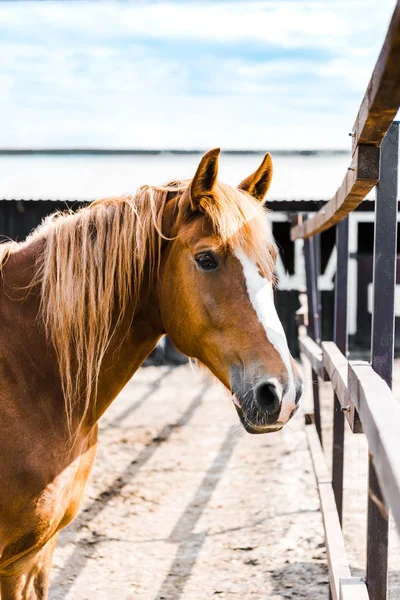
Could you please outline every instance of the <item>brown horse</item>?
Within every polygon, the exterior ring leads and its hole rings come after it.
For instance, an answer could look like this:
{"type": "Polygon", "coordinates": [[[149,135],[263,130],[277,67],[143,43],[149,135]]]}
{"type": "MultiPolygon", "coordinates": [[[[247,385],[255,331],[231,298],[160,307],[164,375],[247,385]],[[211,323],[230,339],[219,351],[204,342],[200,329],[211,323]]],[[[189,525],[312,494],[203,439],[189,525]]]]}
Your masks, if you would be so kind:
{"type": "Polygon", "coordinates": [[[49,570],[58,533],[76,514],[95,455],[98,420],[162,336],[166,332],[180,351],[204,363],[232,393],[232,398],[245,429],[252,433],[278,431],[294,413],[301,393],[301,380],[273,304],[273,270],[276,251],[262,202],[271,181],[272,163],[268,153],[259,168],[236,189],[217,182],[219,149],[203,156],[192,182],[173,182],[162,188],[143,186],[135,195],[100,200],[77,212],[50,216],[24,243],[3,245],[0,261],[0,580],[1,600],[42,599],[47,597],[49,570]]]}

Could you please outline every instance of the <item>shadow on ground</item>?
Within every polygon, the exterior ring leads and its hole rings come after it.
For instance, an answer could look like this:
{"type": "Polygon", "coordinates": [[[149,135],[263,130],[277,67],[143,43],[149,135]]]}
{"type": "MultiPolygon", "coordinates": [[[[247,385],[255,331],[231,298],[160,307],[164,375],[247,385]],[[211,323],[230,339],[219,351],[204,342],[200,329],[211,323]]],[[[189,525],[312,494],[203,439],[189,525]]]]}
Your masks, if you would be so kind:
{"type": "MultiPolygon", "coordinates": [[[[132,462],[128,464],[124,471],[118,475],[109,487],[98,495],[94,500],[87,505],[77,518],[75,524],[79,530],[84,528],[98,516],[105,508],[111,499],[117,497],[143,466],[148,462],[162,442],[166,441],[176,428],[183,427],[189,422],[201,404],[205,394],[210,387],[210,383],[206,381],[192,400],[184,413],[176,422],[165,425],[159,433],[149,444],[145,446],[132,462]]],[[[63,585],[62,595],[58,595],[58,598],[66,599],[69,589],[84,568],[87,561],[91,556],[99,539],[92,538],[80,540],[80,545],[85,545],[88,549],[84,557],[72,554],[55,579],[51,587],[51,591],[63,585]],[[65,571],[70,574],[69,582],[65,586],[65,571]]],[[[137,408],[137,404],[150,397],[151,393],[146,393],[136,404],[125,412],[125,417],[127,412],[137,408]]],[[[162,378],[166,376],[171,371],[167,372],[154,382],[153,391],[157,388],[162,378]]],[[[76,535],[76,531],[72,529],[71,534],[73,539],[76,535]]],[[[115,424],[115,420],[111,425],[115,424]]]]}
{"type": "Polygon", "coordinates": [[[328,567],[324,560],[320,562],[297,562],[285,564],[283,568],[274,569],[270,574],[271,579],[273,583],[273,591],[276,596],[287,599],[308,598],[311,600],[327,600],[329,593],[329,584],[328,567]],[[312,599],[310,595],[310,589],[312,589],[312,599]]]}
{"type": "Polygon", "coordinates": [[[178,600],[184,597],[184,589],[187,581],[190,576],[207,533],[203,531],[196,533],[195,528],[205,509],[222,475],[226,468],[233,451],[240,438],[239,434],[235,434],[237,427],[229,429],[217,455],[205,475],[194,496],[175,526],[168,541],[178,545],[172,565],[157,594],[155,600],[178,600]]]}

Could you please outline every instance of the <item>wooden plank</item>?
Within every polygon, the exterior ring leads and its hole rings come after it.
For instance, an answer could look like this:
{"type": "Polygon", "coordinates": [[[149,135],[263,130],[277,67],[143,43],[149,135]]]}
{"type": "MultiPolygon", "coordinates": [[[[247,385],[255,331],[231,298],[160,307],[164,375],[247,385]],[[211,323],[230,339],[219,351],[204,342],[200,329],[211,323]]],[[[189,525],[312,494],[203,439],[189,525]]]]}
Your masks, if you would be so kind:
{"type": "Polygon", "coordinates": [[[343,410],[349,425],[353,433],[363,433],[362,425],[357,411],[349,396],[347,383],[348,375],[348,362],[346,358],[338,348],[334,342],[322,342],[323,362],[341,406],[343,410]]]}
{"type": "Polygon", "coordinates": [[[353,577],[349,578],[340,578],[340,600],[369,600],[369,596],[365,581],[363,578],[357,577],[353,577]]]}
{"type": "Polygon", "coordinates": [[[332,482],[328,472],[322,448],[320,443],[315,425],[311,424],[305,427],[309,447],[315,474],[319,495],[325,535],[325,543],[327,552],[330,586],[333,600],[340,600],[340,579],[349,579],[351,575],[346,554],[343,536],[338,515],[332,486],[332,482]]]}
{"type": "MultiPolygon", "coordinates": [[[[349,362],[348,380],[349,394],[359,413],[369,445],[369,451],[372,456],[379,481],[387,504],[391,510],[399,532],[400,530],[400,403],[396,400],[387,384],[372,368],[368,363],[349,362]]],[[[384,513],[385,507],[381,504],[380,508],[384,513]]]]}
{"type": "Polygon", "coordinates": [[[358,147],[353,157],[351,165],[344,178],[342,184],[333,197],[311,218],[298,224],[291,228],[291,237],[292,241],[301,238],[307,238],[323,231],[333,226],[343,219],[359,205],[371,189],[375,186],[379,179],[379,161],[380,149],[374,146],[363,145],[358,147]]]}
{"type": "Polygon", "coordinates": [[[391,20],[383,46],[373,72],[353,127],[353,153],[359,144],[371,144],[379,146],[395,117],[400,105],[400,2],[398,1],[391,20]]]}
{"type": "Polygon", "coordinates": [[[348,361],[334,342],[322,342],[323,361],[325,368],[329,376],[334,390],[337,395],[342,407],[346,408],[348,405],[347,377],[348,361]]]}
{"type": "Polygon", "coordinates": [[[300,352],[304,354],[310,363],[313,370],[318,374],[321,379],[325,381],[329,381],[325,368],[323,364],[322,355],[322,351],[319,345],[313,340],[308,336],[299,337],[300,352]]]}

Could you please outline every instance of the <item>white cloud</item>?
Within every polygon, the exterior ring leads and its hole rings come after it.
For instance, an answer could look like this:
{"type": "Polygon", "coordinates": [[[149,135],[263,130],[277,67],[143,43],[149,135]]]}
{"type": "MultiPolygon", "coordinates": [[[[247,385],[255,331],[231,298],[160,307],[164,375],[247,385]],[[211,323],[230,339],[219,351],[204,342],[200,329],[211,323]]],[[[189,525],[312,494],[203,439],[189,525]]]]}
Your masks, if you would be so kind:
{"type": "Polygon", "coordinates": [[[231,148],[284,148],[347,147],[347,133],[351,127],[385,34],[394,0],[300,1],[285,2],[165,2],[161,3],[61,2],[0,3],[0,70],[2,129],[2,146],[58,146],[69,145],[125,147],[205,147],[220,145],[231,148]]]}
{"type": "Polygon", "coordinates": [[[228,2],[176,2],[151,3],[78,2],[20,2],[11,7],[6,3],[0,7],[0,22],[11,29],[27,32],[35,22],[43,27],[55,27],[60,30],[79,32],[107,39],[118,35],[143,36],[153,36],[157,38],[205,39],[215,41],[237,41],[250,40],[272,43],[287,47],[309,46],[311,36],[313,46],[330,47],[331,43],[348,44],[348,39],[353,30],[365,33],[375,31],[379,22],[386,22],[394,0],[354,0],[349,1],[333,0],[316,2],[304,0],[266,2],[250,0],[246,3],[228,2]]]}

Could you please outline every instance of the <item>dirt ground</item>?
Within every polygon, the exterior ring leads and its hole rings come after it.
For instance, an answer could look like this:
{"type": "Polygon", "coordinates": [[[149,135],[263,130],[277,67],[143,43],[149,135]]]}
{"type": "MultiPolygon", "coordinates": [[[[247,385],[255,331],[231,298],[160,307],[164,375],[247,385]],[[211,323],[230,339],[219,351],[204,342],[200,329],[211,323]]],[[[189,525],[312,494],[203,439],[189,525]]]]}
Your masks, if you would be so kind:
{"type": "Polygon", "coordinates": [[[328,582],[322,526],[317,495],[301,417],[296,417],[282,432],[261,436],[252,436],[243,431],[229,396],[219,384],[187,366],[172,369],[165,367],[142,367],[102,419],[98,455],[79,517],[61,533],[54,560],[50,600],[134,599],[147,600],[264,599],[301,598],[326,599],[328,582]]]}
{"type": "MultiPolygon", "coordinates": [[[[60,536],[52,570],[51,600],[132,600],[204,600],[214,598],[253,600],[273,600],[305,598],[315,600],[328,599],[328,580],[322,524],[317,493],[301,415],[297,415],[281,432],[253,437],[242,430],[229,396],[218,383],[188,366],[178,367],[142,367],[102,419],[98,454],[79,517],[60,536]]],[[[366,454],[363,436],[346,436],[345,513],[344,526],[351,562],[356,574],[363,569],[364,548],[362,540],[365,498],[362,481],[365,476],[366,454]]],[[[324,419],[327,424],[331,411],[332,393],[325,383],[323,389],[324,419]]],[[[400,598],[396,562],[391,575],[391,600],[400,598]]],[[[395,539],[394,556],[397,561],[399,545],[395,539]]],[[[324,441],[329,446],[329,431],[327,427],[324,441]]]]}

